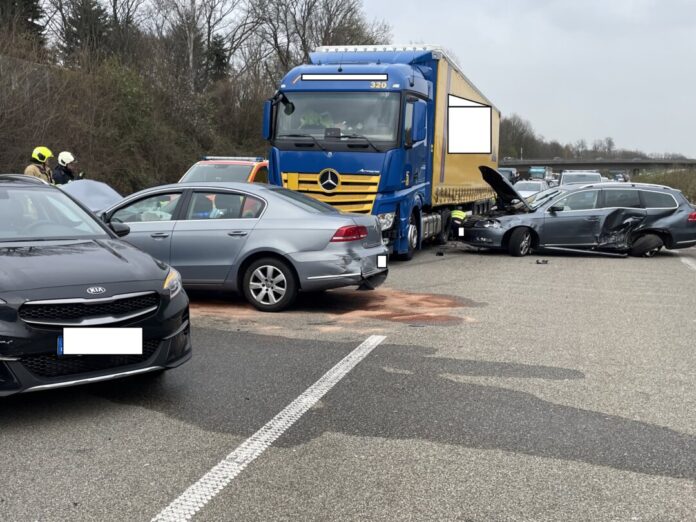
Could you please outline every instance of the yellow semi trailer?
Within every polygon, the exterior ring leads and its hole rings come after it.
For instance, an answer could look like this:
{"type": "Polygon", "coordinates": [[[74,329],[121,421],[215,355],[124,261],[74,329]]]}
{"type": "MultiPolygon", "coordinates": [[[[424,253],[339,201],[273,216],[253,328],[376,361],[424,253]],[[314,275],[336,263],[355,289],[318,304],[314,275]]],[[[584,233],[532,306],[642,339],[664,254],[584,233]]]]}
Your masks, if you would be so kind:
{"type": "Polygon", "coordinates": [[[344,211],[376,214],[381,224],[384,240],[396,254],[408,259],[426,239],[446,240],[452,211],[456,209],[480,211],[490,204],[493,193],[480,175],[479,165],[497,167],[500,113],[440,48],[428,46],[339,46],[318,48],[311,56],[311,63],[295,67],[283,79],[275,96],[267,102],[264,112],[264,135],[270,142],[269,179],[273,183],[302,192],[344,211]]]}

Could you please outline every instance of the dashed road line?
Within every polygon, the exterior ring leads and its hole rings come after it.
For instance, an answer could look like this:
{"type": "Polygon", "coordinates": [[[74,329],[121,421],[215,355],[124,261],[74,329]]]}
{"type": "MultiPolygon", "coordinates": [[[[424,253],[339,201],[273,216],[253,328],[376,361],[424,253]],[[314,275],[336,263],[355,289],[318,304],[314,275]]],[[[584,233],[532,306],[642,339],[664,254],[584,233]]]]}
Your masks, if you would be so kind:
{"type": "Polygon", "coordinates": [[[358,364],[378,346],[387,337],[372,335],[358,346],[271,420],[204,475],[155,517],[151,522],[173,522],[188,521],[263,452],[358,364]]]}

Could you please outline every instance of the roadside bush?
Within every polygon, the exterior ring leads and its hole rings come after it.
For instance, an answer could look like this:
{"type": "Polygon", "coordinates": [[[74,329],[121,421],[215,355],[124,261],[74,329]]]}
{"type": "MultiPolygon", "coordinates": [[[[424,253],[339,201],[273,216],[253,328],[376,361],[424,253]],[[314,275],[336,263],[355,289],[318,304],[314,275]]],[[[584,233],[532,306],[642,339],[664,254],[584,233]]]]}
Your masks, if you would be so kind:
{"type": "Polygon", "coordinates": [[[681,190],[690,202],[696,203],[696,170],[691,170],[685,169],[683,170],[659,171],[649,171],[633,177],[632,180],[638,182],[659,184],[669,186],[681,190]]]}

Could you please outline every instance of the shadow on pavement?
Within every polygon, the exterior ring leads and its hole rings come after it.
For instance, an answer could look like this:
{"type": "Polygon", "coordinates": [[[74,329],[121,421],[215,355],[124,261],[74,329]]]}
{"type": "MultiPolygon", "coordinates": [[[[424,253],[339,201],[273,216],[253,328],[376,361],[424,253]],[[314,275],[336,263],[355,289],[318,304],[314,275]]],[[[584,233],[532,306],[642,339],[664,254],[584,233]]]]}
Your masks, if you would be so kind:
{"type": "MultiPolygon", "coordinates": [[[[432,349],[384,345],[377,348],[322,399],[322,407],[312,409],[275,443],[283,448],[307,443],[327,432],[341,433],[357,437],[377,437],[397,440],[414,439],[479,449],[490,449],[548,458],[582,462],[626,471],[696,480],[696,438],[665,427],[547,401],[529,393],[514,390],[514,381],[507,387],[452,380],[459,378],[539,379],[570,382],[585,378],[581,371],[556,367],[435,357],[432,349]]],[[[0,415],[4,422],[40,428],[42,422],[65,421],[66,417],[87,422],[104,408],[103,399],[155,411],[206,430],[248,437],[272,418],[350,350],[352,346],[317,342],[307,347],[302,342],[270,337],[251,342],[255,336],[247,336],[245,345],[225,346],[214,339],[223,332],[210,331],[205,345],[189,364],[155,379],[115,381],[94,386],[10,398],[0,401],[0,415]]]]}

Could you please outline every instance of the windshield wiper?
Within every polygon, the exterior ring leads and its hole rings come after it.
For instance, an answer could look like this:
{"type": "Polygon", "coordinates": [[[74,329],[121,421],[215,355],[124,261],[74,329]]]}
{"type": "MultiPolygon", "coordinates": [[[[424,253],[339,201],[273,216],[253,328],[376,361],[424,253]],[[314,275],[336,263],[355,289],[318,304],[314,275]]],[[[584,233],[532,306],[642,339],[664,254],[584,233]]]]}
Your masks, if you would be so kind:
{"type": "Polygon", "coordinates": [[[312,140],[317,146],[317,147],[326,152],[326,150],[315,137],[309,134],[284,134],[276,136],[276,138],[308,138],[312,140]]]}
{"type": "Polygon", "coordinates": [[[362,139],[366,141],[375,151],[379,152],[379,150],[374,144],[371,140],[364,135],[356,134],[351,134],[347,135],[343,135],[339,136],[342,138],[355,139],[362,139]]]}

